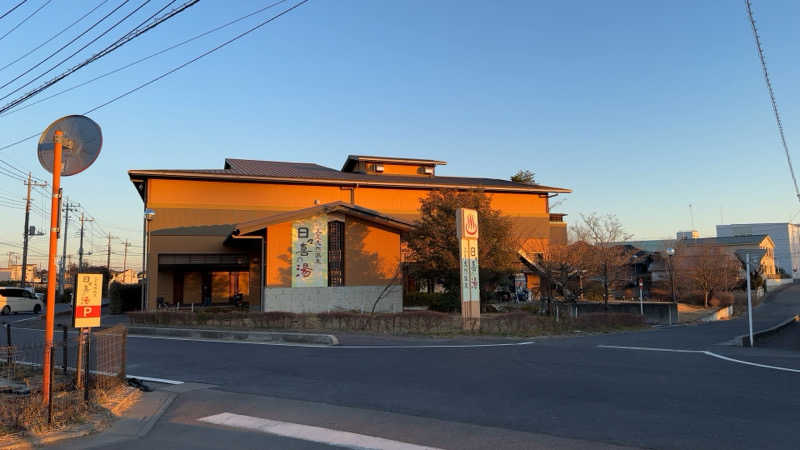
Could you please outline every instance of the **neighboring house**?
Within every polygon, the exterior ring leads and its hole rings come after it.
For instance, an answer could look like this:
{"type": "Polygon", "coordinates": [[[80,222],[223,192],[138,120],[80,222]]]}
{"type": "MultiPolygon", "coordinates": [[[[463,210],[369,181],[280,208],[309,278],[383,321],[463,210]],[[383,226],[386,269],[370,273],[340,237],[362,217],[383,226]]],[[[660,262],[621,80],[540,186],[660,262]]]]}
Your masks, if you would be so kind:
{"type": "Polygon", "coordinates": [[[134,284],[138,283],[139,279],[136,271],[132,269],[127,269],[124,271],[118,272],[113,275],[110,282],[115,282],[123,284],[134,284]]]}
{"type": "Polygon", "coordinates": [[[787,275],[794,279],[800,278],[800,225],[789,223],[755,223],[751,224],[738,224],[716,225],[717,237],[728,237],[746,235],[770,235],[775,245],[775,265],[777,269],[781,269],[787,275]]]}
{"type": "Polygon", "coordinates": [[[760,235],[738,236],[672,240],[629,241],[624,244],[649,252],[661,254],[659,258],[654,259],[654,263],[649,270],[653,281],[669,279],[669,274],[667,270],[667,266],[664,262],[664,256],[667,248],[675,248],[677,258],[683,254],[687,256],[694,256],[700,251],[700,247],[708,246],[718,248],[724,253],[734,257],[736,250],[743,249],[761,248],[767,251],[762,259],[761,264],[762,273],[767,278],[773,278],[777,276],[775,260],[775,245],[770,236],[762,234],[760,235]]]}
{"type": "MultiPolygon", "coordinates": [[[[572,192],[568,189],[485,178],[437,176],[436,167],[445,163],[437,160],[349,155],[340,171],[312,163],[279,162],[227,159],[223,169],[197,170],[131,170],[128,175],[146,205],[156,213],[149,225],[147,305],[153,309],[159,296],[167,303],[223,303],[238,294],[256,310],[304,311],[322,309],[372,307],[375,298],[356,307],[347,297],[366,299],[374,291],[382,291],[386,286],[403,285],[401,236],[419,219],[420,200],[436,189],[482,190],[491,198],[491,206],[511,218],[514,236],[520,236],[521,245],[531,247],[566,243],[566,225],[561,214],[550,214],[549,199],[558,194],[572,192]]],[[[395,305],[402,289],[388,289],[392,301],[377,303],[380,311],[395,305]]]]}
{"type": "MultiPolygon", "coordinates": [[[[9,266],[11,279],[13,281],[20,281],[22,276],[22,264],[14,264],[9,266]]],[[[26,280],[30,282],[36,281],[35,277],[36,269],[36,264],[27,264],[26,276],[26,280]]]]}

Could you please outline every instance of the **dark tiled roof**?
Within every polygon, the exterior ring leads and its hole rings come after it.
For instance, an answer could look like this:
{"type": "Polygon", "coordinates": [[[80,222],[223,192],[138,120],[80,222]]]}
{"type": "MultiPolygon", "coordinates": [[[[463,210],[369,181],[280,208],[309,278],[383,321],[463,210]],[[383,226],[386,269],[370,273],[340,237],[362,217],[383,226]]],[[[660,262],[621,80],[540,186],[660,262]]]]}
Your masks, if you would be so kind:
{"type": "Polygon", "coordinates": [[[467,188],[476,188],[547,193],[551,192],[570,193],[569,189],[539,185],[518,183],[507,180],[487,178],[438,176],[430,177],[399,175],[353,173],[340,171],[313,163],[306,163],[263,161],[228,158],[225,163],[225,169],[219,170],[131,170],[128,175],[135,177],[159,176],[163,177],[238,178],[252,178],[268,180],[292,181],[310,183],[315,181],[320,182],[350,184],[362,183],[372,185],[399,186],[411,186],[467,188]]]}
{"type": "Polygon", "coordinates": [[[264,217],[235,225],[231,231],[234,236],[241,235],[246,235],[265,228],[266,226],[321,214],[326,214],[341,213],[354,216],[387,226],[399,231],[408,231],[413,228],[413,224],[389,215],[357,205],[352,204],[345,202],[337,201],[302,209],[274,214],[264,217]]]}

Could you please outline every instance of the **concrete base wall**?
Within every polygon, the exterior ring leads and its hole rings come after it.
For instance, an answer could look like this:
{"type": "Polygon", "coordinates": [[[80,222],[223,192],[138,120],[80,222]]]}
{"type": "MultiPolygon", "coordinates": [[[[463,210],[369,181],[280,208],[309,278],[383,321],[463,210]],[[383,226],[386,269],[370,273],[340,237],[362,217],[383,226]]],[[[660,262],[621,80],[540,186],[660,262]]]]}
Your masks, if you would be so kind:
{"type": "MultiPolygon", "coordinates": [[[[646,323],[665,324],[671,325],[678,322],[677,303],[657,302],[643,302],[643,309],[646,323]]],[[[640,305],[638,302],[609,302],[607,312],[602,302],[581,302],[570,307],[574,308],[577,306],[578,314],[597,313],[609,312],[610,313],[622,313],[641,314],[640,305]]]]}
{"type": "MultiPolygon", "coordinates": [[[[264,311],[279,311],[301,313],[315,313],[333,311],[353,310],[371,312],[374,303],[384,290],[386,286],[344,286],[340,287],[314,287],[292,288],[264,288],[264,311]]],[[[386,292],[375,308],[375,312],[402,312],[402,285],[392,285],[386,292]]]]}
{"type": "Polygon", "coordinates": [[[729,320],[733,315],[733,306],[726,306],[719,309],[713,313],[706,316],[700,319],[701,321],[706,322],[716,321],[723,320],[729,320]]]}
{"type": "Polygon", "coordinates": [[[767,288],[772,288],[777,287],[788,284],[792,284],[794,281],[794,279],[767,279],[766,282],[767,288]]]}

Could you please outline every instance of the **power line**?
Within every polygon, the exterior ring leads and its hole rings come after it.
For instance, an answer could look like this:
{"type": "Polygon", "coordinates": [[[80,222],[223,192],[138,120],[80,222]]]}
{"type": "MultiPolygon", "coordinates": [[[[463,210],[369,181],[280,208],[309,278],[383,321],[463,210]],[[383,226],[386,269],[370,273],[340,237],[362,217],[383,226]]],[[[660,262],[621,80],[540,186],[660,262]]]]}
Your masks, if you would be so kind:
{"type": "Polygon", "coordinates": [[[52,0],[46,0],[40,7],[35,10],[7,32],[0,37],[0,41],[6,37],[21,26],[42,9],[52,2],[52,0]]]}
{"type": "Polygon", "coordinates": [[[189,38],[156,52],[115,69],[46,97],[7,112],[0,115],[1,118],[10,115],[46,101],[55,97],[87,85],[129,68],[167,52],[208,35],[232,25],[273,7],[279,4],[284,3],[289,0],[279,0],[248,14],[189,38]]]}
{"type": "MultiPolygon", "coordinates": [[[[129,90],[124,93],[86,111],[83,115],[87,115],[134,93],[185,67],[222,48],[258,29],[289,12],[308,2],[310,0],[302,0],[293,6],[266,20],[242,33],[210,50],[158,76],[129,90]]],[[[39,136],[39,132],[1,147],[0,151],[2,151],[39,136]]]]}
{"type": "Polygon", "coordinates": [[[767,68],[763,49],[761,43],[760,38],[752,11],[750,0],[745,0],[746,7],[762,68],[763,75],[768,89],[771,105],[776,121],[781,141],[787,160],[795,191],[796,196],[800,201],[800,191],[791,160],[787,142],[785,136],[781,118],[779,112],[772,85],[767,68]]]}
{"type": "MultiPolygon", "coordinates": [[[[308,2],[310,0],[302,0],[291,7],[251,28],[229,40],[174,68],[110,100],[89,110],[83,114],[87,115],[121,99],[181,69],[226,46],[269,23],[287,13],[308,2]]],[[[7,147],[2,147],[1,150],[7,147]]]]}
{"type": "Polygon", "coordinates": [[[4,66],[0,67],[0,71],[4,70],[28,56],[53,40],[59,36],[78,23],[91,14],[103,5],[109,1],[107,0],[102,0],[98,5],[63,29],[52,36],[31,50],[12,61],[4,66]]]}
{"type": "Polygon", "coordinates": [[[93,24],[88,28],[45,58],[37,63],[32,67],[27,70],[13,79],[0,86],[0,90],[4,88],[15,81],[34,70],[47,61],[55,56],[77,40],[93,29],[113,14],[131,0],[125,0],[115,8],[93,24]]]}
{"type": "Polygon", "coordinates": [[[0,14],[0,19],[2,19],[11,13],[22,5],[28,1],[26,0],[21,0],[19,3],[12,7],[12,8],[1,15],[0,14]]]}
{"type": "MultiPolygon", "coordinates": [[[[109,54],[136,38],[196,4],[200,0],[190,0],[179,7],[156,19],[150,24],[142,28],[141,25],[88,59],[76,65],[37,88],[8,103],[0,109],[0,113],[7,111],[19,104],[43,91],[80,69],[109,54]]],[[[5,99],[15,92],[39,78],[61,64],[61,62],[43,74],[24,84],[11,92],[0,98],[0,100],[5,99]]],[[[130,16],[130,14],[109,28],[108,32],[130,16]]],[[[82,50],[88,46],[88,44],[62,61],[62,63],[82,50]]],[[[143,22],[145,23],[155,16],[155,14],[143,22]]],[[[152,0],[147,0],[145,4],[150,1],[152,0]]],[[[171,0],[170,4],[175,1],[171,0]]]]}

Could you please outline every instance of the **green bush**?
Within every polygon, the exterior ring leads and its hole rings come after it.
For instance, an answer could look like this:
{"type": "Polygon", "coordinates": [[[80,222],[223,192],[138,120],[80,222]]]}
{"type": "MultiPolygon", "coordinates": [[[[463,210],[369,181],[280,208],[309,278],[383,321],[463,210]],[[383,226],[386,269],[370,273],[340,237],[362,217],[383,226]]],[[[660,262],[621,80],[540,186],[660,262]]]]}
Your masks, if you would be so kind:
{"type": "Polygon", "coordinates": [[[140,309],[141,305],[141,297],[142,293],[140,284],[122,284],[114,281],[109,288],[110,304],[111,314],[119,314],[140,309]]]}

